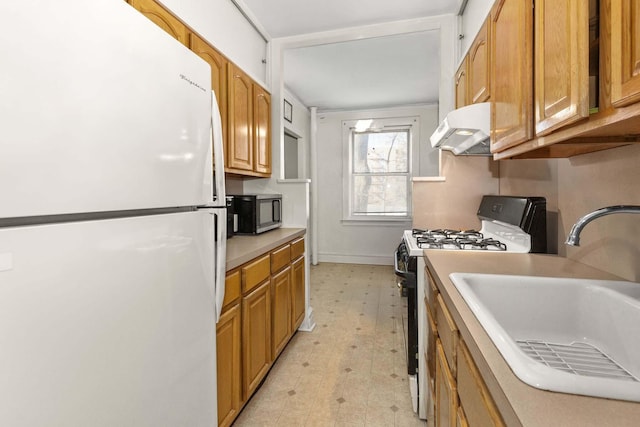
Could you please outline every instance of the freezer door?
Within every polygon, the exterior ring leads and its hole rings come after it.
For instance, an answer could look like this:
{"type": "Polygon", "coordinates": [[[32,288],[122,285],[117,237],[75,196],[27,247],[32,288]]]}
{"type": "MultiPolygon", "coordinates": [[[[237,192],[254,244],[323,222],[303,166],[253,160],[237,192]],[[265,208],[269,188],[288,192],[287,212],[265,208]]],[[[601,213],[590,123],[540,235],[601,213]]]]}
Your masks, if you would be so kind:
{"type": "Polygon", "coordinates": [[[123,1],[103,0],[67,0],[63,2],[0,2],[0,49],[2,60],[0,79],[0,218],[71,213],[198,205],[212,202],[212,174],[210,68],[208,64],[123,1]]]}
{"type": "Polygon", "coordinates": [[[216,328],[212,289],[214,248],[212,215],[195,212],[99,221],[0,229],[0,403],[0,426],[216,426],[216,328]]]}

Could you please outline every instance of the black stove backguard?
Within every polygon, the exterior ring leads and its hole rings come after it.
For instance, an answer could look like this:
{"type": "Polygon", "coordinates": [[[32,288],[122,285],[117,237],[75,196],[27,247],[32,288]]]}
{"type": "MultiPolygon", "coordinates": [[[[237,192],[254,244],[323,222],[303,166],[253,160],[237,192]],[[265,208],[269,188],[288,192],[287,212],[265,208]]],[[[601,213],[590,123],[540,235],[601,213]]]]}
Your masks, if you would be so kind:
{"type": "Polygon", "coordinates": [[[517,226],[527,233],[531,236],[531,253],[547,253],[546,199],[542,197],[499,196],[491,195],[485,195],[482,199],[477,215],[481,220],[498,221],[517,226]]]}

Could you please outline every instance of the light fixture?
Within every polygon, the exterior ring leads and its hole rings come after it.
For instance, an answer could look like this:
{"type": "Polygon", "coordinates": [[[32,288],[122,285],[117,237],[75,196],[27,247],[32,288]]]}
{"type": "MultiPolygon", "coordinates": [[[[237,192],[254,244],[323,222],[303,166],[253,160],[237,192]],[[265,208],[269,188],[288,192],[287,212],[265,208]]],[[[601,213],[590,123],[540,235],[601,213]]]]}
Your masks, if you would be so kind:
{"type": "Polygon", "coordinates": [[[361,132],[365,131],[369,129],[373,121],[372,119],[369,119],[365,120],[358,120],[355,126],[355,131],[360,132],[361,132]]]}

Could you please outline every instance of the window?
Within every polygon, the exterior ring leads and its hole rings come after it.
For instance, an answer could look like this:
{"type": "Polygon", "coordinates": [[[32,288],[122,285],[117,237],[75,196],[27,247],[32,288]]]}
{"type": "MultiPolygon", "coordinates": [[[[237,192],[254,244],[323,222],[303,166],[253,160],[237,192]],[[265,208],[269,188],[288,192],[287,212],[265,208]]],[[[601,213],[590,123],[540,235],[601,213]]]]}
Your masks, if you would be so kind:
{"type": "Polygon", "coordinates": [[[344,218],[348,220],[408,220],[411,211],[410,200],[412,160],[412,143],[417,126],[417,118],[403,118],[401,119],[384,119],[349,121],[343,122],[343,141],[347,148],[344,180],[345,206],[344,218]]]}

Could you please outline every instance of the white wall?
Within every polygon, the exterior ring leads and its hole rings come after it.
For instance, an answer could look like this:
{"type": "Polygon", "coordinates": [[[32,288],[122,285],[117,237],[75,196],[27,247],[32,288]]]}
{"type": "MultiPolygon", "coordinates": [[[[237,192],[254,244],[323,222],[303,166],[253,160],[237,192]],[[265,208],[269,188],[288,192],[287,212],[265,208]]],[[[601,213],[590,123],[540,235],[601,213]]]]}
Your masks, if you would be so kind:
{"type": "Polygon", "coordinates": [[[261,61],[267,60],[267,43],[262,37],[251,25],[233,3],[229,0],[160,0],[162,4],[221,52],[258,82],[269,89],[266,73],[266,64],[261,61]]]}
{"type": "Polygon", "coordinates": [[[309,178],[310,128],[310,114],[309,110],[301,101],[285,88],[284,95],[284,99],[292,104],[293,113],[292,122],[285,121],[283,122],[285,130],[295,135],[298,139],[298,178],[309,178]]]}
{"type": "MultiPolygon", "coordinates": [[[[254,179],[246,180],[243,185],[245,193],[276,193],[283,194],[283,227],[309,227],[309,181],[305,175],[296,180],[284,180],[284,170],[283,166],[284,154],[282,149],[285,127],[299,138],[299,153],[301,152],[307,157],[310,134],[310,111],[296,98],[285,90],[284,97],[292,104],[293,110],[292,122],[285,121],[279,117],[272,117],[272,126],[278,126],[277,130],[272,132],[272,177],[267,179],[254,179]]],[[[273,115],[282,113],[282,108],[272,108],[273,115]]]]}
{"type": "Polygon", "coordinates": [[[343,137],[342,121],[372,118],[420,116],[420,138],[417,155],[425,160],[426,165],[432,152],[436,152],[435,162],[426,167],[433,176],[438,174],[437,150],[433,150],[427,142],[429,137],[437,125],[438,115],[438,107],[432,106],[411,107],[350,112],[327,112],[318,114],[317,133],[317,179],[318,203],[313,212],[318,222],[318,258],[320,262],[349,262],[375,264],[392,264],[394,252],[401,238],[403,230],[411,227],[411,221],[395,223],[369,222],[363,223],[343,222],[343,137]]]}
{"type": "Polygon", "coordinates": [[[461,20],[461,34],[465,36],[461,41],[459,60],[463,58],[492,8],[494,0],[470,0],[467,4],[461,20]]]}

